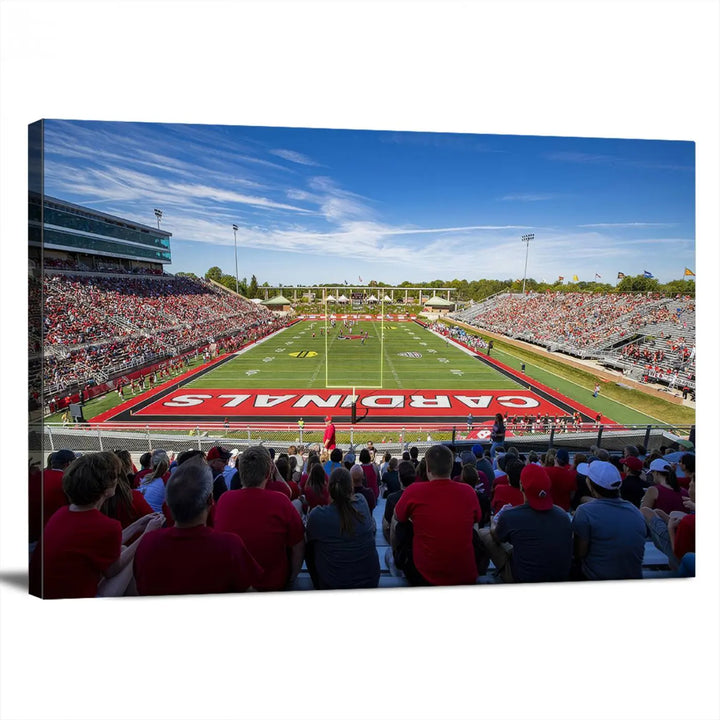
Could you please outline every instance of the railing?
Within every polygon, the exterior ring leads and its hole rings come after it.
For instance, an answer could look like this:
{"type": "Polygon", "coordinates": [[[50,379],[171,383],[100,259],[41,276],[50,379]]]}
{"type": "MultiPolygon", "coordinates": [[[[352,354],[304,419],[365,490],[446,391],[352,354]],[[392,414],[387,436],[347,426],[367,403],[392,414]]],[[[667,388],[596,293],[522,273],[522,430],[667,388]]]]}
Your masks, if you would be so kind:
{"type": "MultiPolygon", "coordinates": [[[[324,425],[309,424],[301,428],[297,425],[181,422],[155,424],[119,423],[96,425],[85,423],[69,425],[47,423],[30,428],[36,441],[30,443],[45,454],[63,448],[81,452],[123,449],[140,454],[159,448],[176,453],[190,449],[208,450],[215,445],[242,450],[252,445],[262,444],[283,453],[291,445],[322,446],[324,425]]],[[[515,447],[521,452],[542,452],[551,447],[563,447],[572,452],[587,452],[593,447],[601,447],[610,452],[619,452],[627,445],[643,444],[648,451],[676,443],[686,447],[693,425],[606,425],[594,423],[580,423],[564,431],[556,427],[507,425],[506,445],[515,447]]],[[[489,448],[490,429],[486,426],[469,434],[466,425],[395,424],[355,425],[337,423],[336,428],[337,443],[343,450],[358,449],[371,441],[377,452],[399,456],[412,446],[417,446],[421,456],[431,445],[441,442],[467,448],[479,443],[489,448]]]]}

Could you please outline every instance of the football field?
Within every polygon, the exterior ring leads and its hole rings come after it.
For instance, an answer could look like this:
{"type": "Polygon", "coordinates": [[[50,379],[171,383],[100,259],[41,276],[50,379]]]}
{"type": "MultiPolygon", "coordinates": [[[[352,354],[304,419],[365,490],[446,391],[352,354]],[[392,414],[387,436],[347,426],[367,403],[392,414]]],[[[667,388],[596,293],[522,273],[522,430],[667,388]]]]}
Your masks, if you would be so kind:
{"type": "Polygon", "coordinates": [[[442,389],[510,389],[519,385],[489,366],[416,323],[407,322],[358,321],[351,327],[344,327],[341,321],[326,330],[324,321],[301,321],[244,352],[186,385],[190,388],[291,388],[306,389],[339,388],[345,389],[362,388],[407,390],[442,389]]]}
{"type": "Polygon", "coordinates": [[[421,324],[413,321],[339,320],[332,326],[324,320],[302,320],[234,354],[223,356],[96,417],[100,421],[137,422],[294,423],[300,420],[320,424],[328,414],[337,423],[360,421],[388,423],[465,423],[470,414],[475,424],[491,423],[495,414],[530,417],[541,414],[565,416],[578,409],[587,422],[594,418],[590,411],[485,354],[480,354],[429,330],[421,324]]]}

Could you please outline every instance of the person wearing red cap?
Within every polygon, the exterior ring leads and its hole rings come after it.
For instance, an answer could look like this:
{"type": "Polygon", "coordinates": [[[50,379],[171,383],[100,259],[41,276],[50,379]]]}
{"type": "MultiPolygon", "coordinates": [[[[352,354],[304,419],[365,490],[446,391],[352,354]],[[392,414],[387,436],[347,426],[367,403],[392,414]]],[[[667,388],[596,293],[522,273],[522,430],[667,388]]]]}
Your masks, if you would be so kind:
{"type": "Polygon", "coordinates": [[[480,535],[503,580],[507,582],[547,582],[568,580],[572,563],[572,537],[571,522],[567,512],[553,503],[552,482],[544,468],[534,464],[524,466],[520,476],[520,485],[525,503],[516,507],[506,507],[496,514],[490,528],[481,529],[480,535]]]}
{"type": "Polygon", "coordinates": [[[207,463],[212,471],[213,477],[213,494],[214,502],[217,502],[222,494],[228,490],[229,485],[226,480],[225,473],[225,469],[232,454],[222,446],[214,446],[208,452],[206,458],[207,463]]]}
{"type": "Polygon", "coordinates": [[[639,508],[642,499],[647,489],[652,483],[642,478],[643,466],[643,462],[637,457],[630,455],[620,458],[620,463],[624,466],[626,470],[621,487],[621,497],[639,508]]]}
{"type": "Polygon", "coordinates": [[[335,427],[332,422],[332,418],[328,415],[325,419],[325,427],[323,439],[323,445],[328,452],[332,451],[336,446],[335,427]]]}

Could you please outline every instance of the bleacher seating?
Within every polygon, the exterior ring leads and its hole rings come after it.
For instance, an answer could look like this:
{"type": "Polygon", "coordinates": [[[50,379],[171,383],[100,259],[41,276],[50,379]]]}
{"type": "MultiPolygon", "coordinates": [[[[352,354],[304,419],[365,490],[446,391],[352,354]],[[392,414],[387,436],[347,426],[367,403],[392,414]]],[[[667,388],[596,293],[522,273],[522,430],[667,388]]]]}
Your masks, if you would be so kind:
{"type": "Polygon", "coordinates": [[[669,297],[656,294],[551,293],[499,294],[450,315],[454,319],[484,330],[539,345],[549,350],[600,361],[609,366],[618,368],[648,382],[659,382],[679,387],[695,388],[695,299],[686,295],[669,297]],[[663,357],[647,358],[646,351],[651,355],[661,353],[663,357]]]}
{"type": "Polygon", "coordinates": [[[45,327],[43,372],[46,394],[54,395],[102,377],[122,375],[130,370],[223,338],[228,338],[227,346],[239,344],[239,334],[247,341],[265,335],[284,324],[268,310],[202,281],[165,275],[144,277],[96,274],[61,274],[50,271],[44,275],[44,319],[45,327]]]}
{"type": "MultiPolygon", "coordinates": [[[[380,498],[373,514],[377,526],[375,539],[381,570],[378,588],[392,588],[409,587],[407,580],[392,566],[392,560],[388,556],[389,547],[382,531],[382,523],[385,507],[385,500],[380,498]]],[[[674,573],[670,570],[667,557],[655,547],[651,540],[647,540],[645,547],[645,552],[643,562],[643,579],[657,579],[673,577],[674,573]]],[[[307,567],[304,565],[293,586],[293,590],[314,590],[313,585],[307,567]]],[[[502,583],[501,579],[496,576],[495,568],[491,562],[487,572],[477,578],[476,584],[491,584],[502,583]]]]}

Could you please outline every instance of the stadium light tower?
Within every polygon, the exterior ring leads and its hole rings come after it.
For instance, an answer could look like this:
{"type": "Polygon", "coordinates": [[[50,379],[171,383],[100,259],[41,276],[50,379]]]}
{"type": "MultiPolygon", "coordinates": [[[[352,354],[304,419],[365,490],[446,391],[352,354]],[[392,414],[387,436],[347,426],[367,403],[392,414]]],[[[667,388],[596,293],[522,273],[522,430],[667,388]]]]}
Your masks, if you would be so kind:
{"type": "Polygon", "coordinates": [[[521,237],[522,242],[526,243],[526,253],[525,266],[523,282],[522,292],[524,296],[525,290],[526,279],[527,271],[527,265],[528,259],[529,245],[530,241],[534,239],[534,234],[526,234],[521,237]]]}
{"type": "Polygon", "coordinates": [[[163,212],[159,209],[155,208],[154,211],[157,221],[158,229],[160,229],[160,221],[163,215],[163,212]]]}
{"type": "Polygon", "coordinates": [[[234,232],[235,259],[236,273],[236,293],[239,294],[238,266],[237,255],[237,235],[238,225],[233,223],[232,227],[234,232]]]}

